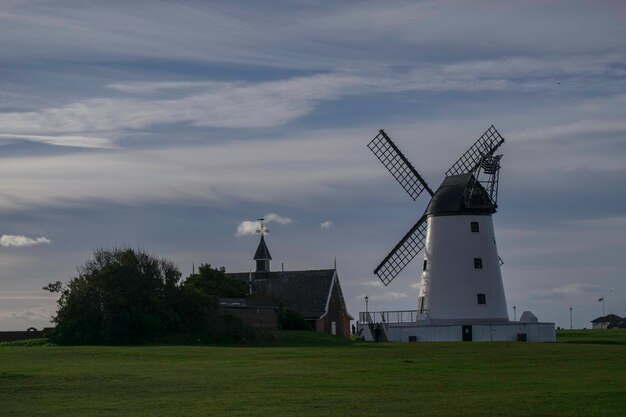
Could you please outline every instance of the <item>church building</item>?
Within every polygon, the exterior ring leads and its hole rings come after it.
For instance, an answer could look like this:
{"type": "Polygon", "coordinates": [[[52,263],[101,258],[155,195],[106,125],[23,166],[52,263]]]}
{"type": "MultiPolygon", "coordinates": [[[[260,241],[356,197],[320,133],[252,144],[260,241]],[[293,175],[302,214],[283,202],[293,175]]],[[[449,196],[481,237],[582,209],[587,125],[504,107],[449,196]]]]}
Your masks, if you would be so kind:
{"type": "Polygon", "coordinates": [[[249,281],[252,295],[257,295],[261,297],[268,297],[301,315],[309,324],[313,330],[349,338],[350,334],[350,320],[353,319],[347,311],[336,268],[328,269],[293,271],[271,271],[270,266],[271,256],[262,233],[261,238],[253,259],[256,263],[255,272],[233,273],[229,274],[238,279],[249,281]]]}

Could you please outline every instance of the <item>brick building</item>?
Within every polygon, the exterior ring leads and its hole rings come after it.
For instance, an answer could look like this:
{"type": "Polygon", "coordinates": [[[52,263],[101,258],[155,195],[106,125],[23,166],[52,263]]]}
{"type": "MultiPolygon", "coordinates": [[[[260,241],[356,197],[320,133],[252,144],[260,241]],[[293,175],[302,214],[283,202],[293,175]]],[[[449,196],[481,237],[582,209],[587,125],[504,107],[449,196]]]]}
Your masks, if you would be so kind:
{"type": "Polygon", "coordinates": [[[262,235],[253,259],[257,263],[255,272],[231,273],[234,278],[249,281],[252,294],[261,297],[268,297],[300,314],[311,326],[316,331],[346,337],[350,337],[350,322],[352,318],[347,311],[336,268],[330,269],[295,271],[270,271],[270,262],[272,258],[262,235]]]}

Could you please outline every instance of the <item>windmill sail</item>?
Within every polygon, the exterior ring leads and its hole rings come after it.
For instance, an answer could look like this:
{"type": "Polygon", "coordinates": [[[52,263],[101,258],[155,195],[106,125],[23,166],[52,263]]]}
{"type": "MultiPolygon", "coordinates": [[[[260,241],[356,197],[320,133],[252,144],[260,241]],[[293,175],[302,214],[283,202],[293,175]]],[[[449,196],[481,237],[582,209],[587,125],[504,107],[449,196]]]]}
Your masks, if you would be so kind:
{"type": "Polygon", "coordinates": [[[379,134],[369,142],[368,147],[400,184],[411,197],[415,201],[425,189],[432,197],[434,193],[425,181],[392,141],[382,129],[379,134]]]}
{"type": "Polygon", "coordinates": [[[419,220],[400,241],[376,268],[374,272],[386,287],[424,247],[426,235],[426,213],[419,220]]]}
{"type": "Polygon", "coordinates": [[[504,139],[493,125],[452,165],[452,167],[444,174],[447,176],[451,176],[476,171],[484,156],[491,155],[504,143],[504,139]]]}

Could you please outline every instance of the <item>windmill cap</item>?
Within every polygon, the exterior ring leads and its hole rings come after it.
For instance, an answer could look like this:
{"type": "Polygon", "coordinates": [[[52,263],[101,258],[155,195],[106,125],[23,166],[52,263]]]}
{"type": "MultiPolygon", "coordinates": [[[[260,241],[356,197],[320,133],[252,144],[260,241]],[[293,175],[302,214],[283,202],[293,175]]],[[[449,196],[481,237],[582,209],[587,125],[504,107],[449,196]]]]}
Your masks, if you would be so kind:
{"type": "Polygon", "coordinates": [[[446,177],[433,196],[426,210],[426,215],[430,216],[472,213],[473,214],[491,214],[496,212],[496,207],[491,201],[484,187],[478,182],[476,182],[474,194],[469,205],[466,202],[467,193],[469,193],[468,186],[474,177],[472,173],[467,173],[446,177]]]}

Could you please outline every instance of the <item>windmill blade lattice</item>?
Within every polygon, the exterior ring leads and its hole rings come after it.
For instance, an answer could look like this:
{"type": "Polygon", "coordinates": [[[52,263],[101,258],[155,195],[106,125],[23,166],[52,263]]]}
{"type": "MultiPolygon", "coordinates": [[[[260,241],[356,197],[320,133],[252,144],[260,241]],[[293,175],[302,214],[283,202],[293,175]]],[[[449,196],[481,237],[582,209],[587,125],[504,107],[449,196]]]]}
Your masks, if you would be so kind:
{"type": "Polygon", "coordinates": [[[376,268],[374,272],[385,286],[386,286],[398,275],[425,246],[426,230],[427,226],[425,213],[419,220],[392,250],[380,264],[376,268]]]}
{"type": "Polygon", "coordinates": [[[452,166],[445,174],[447,176],[451,176],[475,171],[481,162],[482,158],[486,155],[491,155],[504,143],[504,139],[493,125],[492,125],[452,166]]]}
{"type": "Polygon", "coordinates": [[[368,147],[400,184],[411,197],[415,201],[425,189],[432,196],[434,193],[425,181],[387,135],[384,130],[380,130],[379,134],[371,141],[369,142],[368,147]]]}

